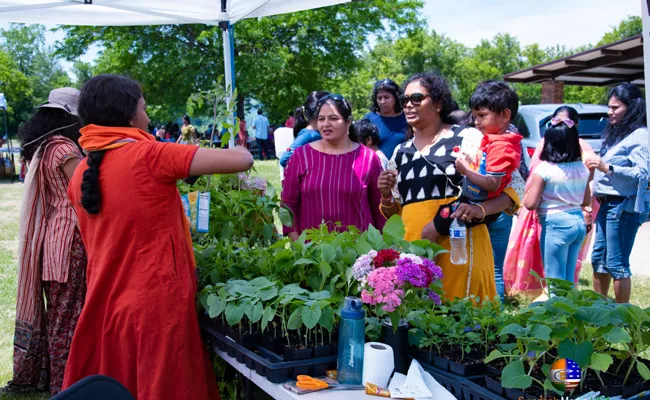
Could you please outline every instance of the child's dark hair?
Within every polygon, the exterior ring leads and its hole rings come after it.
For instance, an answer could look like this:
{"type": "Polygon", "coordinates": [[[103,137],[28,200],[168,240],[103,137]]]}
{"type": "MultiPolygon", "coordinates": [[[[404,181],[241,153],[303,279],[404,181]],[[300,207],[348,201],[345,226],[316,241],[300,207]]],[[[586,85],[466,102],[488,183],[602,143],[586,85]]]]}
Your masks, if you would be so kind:
{"type": "Polygon", "coordinates": [[[544,134],[544,143],[542,151],[540,155],[540,160],[558,164],[571,162],[580,161],[582,156],[578,131],[575,126],[571,127],[560,121],[557,125],[550,125],[544,134]]]}
{"type": "Polygon", "coordinates": [[[499,81],[487,81],[479,84],[470,99],[469,104],[471,110],[477,110],[481,108],[485,108],[496,113],[503,113],[507,108],[511,112],[510,120],[513,121],[516,117],[518,113],[518,106],[519,100],[516,93],[507,83],[499,81]]]}
{"type": "Polygon", "coordinates": [[[371,139],[371,145],[378,146],[380,142],[380,138],[379,131],[376,125],[366,118],[361,119],[361,120],[354,122],[354,130],[360,143],[365,145],[368,138],[371,139]]]}
{"type": "Polygon", "coordinates": [[[402,107],[399,101],[399,96],[404,92],[397,83],[390,79],[385,79],[375,83],[373,90],[372,97],[372,102],[371,111],[377,113],[381,110],[377,101],[377,96],[379,91],[385,91],[391,93],[393,96],[395,101],[394,104],[394,112],[398,113],[402,111],[402,107]]]}
{"type": "Polygon", "coordinates": [[[433,72],[426,72],[417,74],[410,76],[404,85],[405,89],[411,82],[419,82],[427,91],[431,98],[435,102],[440,102],[441,109],[440,114],[443,123],[453,123],[449,116],[453,109],[453,102],[450,90],[444,79],[439,75],[433,72]]]}
{"type": "Polygon", "coordinates": [[[619,142],[633,132],[638,129],[646,126],[646,111],[645,98],[642,91],[634,85],[627,83],[623,83],[611,89],[608,94],[608,99],[615,97],[621,102],[627,106],[627,110],[621,121],[615,125],[608,123],[603,134],[603,144],[601,151],[605,151],[611,146],[619,142]]]}
{"type": "MultiPolygon", "coordinates": [[[[346,99],[339,95],[331,95],[331,94],[321,98],[318,103],[318,107],[316,115],[318,116],[323,105],[328,104],[334,107],[343,118],[346,122],[352,120],[352,107],[346,99]]],[[[358,140],[355,129],[354,124],[350,124],[348,136],[353,142],[358,142],[358,140]]]]}
{"type": "MultiPolygon", "coordinates": [[[[84,125],[92,124],[113,127],[130,127],[130,121],[135,116],[138,102],[142,95],[141,86],[135,81],[119,75],[99,75],[92,78],[85,83],[80,94],[78,110],[79,115],[84,125]]],[[[81,204],[89,214],[98,214],[101,206],[101,194],[99,184],[100,167],[106,151],[92,151],[88,153],[87,162],[89,168],[84,172],[81,185],[81,204]]]]}
{"type": "Polygon", "coordinates": [[[570,106],[564,106],[559,107],[555,110],[552,116],[553,118],[557,116],[557,115],[562,112],[566,112],[569,116],[569,120],[570,119],[577,124],[578,124],[580,119],[578,111],[574,108],[570,106]]]}
{"type": "Polygon", "coordinates": [[[294,138],[296,138],[301,131],[309,125],[310,121],[318,116],[319,100],[325,96],[329,95],[330,93],[326,91],[312,91],[307,97],[303,105],[294,111],[294,117],[295,121],[293,130],[294,138]]]}

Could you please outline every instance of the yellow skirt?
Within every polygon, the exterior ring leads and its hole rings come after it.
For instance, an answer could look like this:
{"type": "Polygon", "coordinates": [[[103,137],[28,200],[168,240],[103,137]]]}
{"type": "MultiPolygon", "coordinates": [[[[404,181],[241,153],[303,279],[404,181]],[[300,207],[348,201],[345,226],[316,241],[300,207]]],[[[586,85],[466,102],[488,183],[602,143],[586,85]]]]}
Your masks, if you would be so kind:
{"type": "MultiPolygon", "coordinates": [[[[468,229],[467,244],[468,263],[464,265],[455,265],[451,263],[449,253],[440,254],[435,261],[442,269],[444,276],[442,280],[445,297],[450,300],[475,295],[479,299],[493,299],[497,294],[494,273],[494,261],[491,243],[487,228],[484,224],[468,229]]],[[[432,220],[441,206],[453,201],[453,197],[443,199],[424,201],[404,206],[401,213],[406,232],[405,239],[411,241],[421,239],[421,234],[423,227],[432,220]]],[[[448,236],[440,237],[439,244],[450,251],[450,240],[448,236]]]]}

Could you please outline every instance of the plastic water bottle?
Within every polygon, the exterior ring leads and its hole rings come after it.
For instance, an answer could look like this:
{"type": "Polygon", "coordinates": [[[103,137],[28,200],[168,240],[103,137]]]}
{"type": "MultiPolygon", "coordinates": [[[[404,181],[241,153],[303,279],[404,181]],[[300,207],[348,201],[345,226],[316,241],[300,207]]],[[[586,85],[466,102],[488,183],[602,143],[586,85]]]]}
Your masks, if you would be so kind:
{"type": "Polygon", "coordinates": [[[337,380],[343,384],[348,384],[361,385],[362,383],[365,330],[365,312],[362,307],[362,302],[359,298],[353,297],[346,297],[344,301],[344,305],[341,311],[341,319],[339,332],[338,355],[338,365],[337,380]]]}
{"type": "Polygon", "coordinates": [[[458,219],[454,219],[450,227],[450,232],[451,252],[450,257],[452,264],[463,265],[467,263],[467,252],[466,243],[467,229],[464,223],[458,219]]]}

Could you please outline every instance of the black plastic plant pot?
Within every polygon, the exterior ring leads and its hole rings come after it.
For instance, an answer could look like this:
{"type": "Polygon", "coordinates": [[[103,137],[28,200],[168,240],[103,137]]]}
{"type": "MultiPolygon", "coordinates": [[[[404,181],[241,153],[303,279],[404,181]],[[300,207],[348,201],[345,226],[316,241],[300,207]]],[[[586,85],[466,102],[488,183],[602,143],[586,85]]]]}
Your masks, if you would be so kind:
{"type": "Polygon", "coordinates": [[[468,379],[463,379],[462,390],[462,396],[463,400],[504,400],[501,394],[497,394],[492,392],[486,388],[486,381],[484,377],[476,377],[468,379]]]}
{"type": "Polygon", "coordinates": [[[245,356],[244,357],[244,362],[247,368],[251,369],[249,370],[254,370],[255,368],[255,363],[253,359],[249,357],[245,356]]]}
{"type": "Polygon", "coordinates": [[[308,359],[313,358],[313,348],[294,349],[294,348],[283,346],[284,352],[284,361],[291,361],[304,360],[308,359]]]}
{"type": "MultiPolygon", "coordinates": [[[[318,358],[327,357],[331,355],[331,345],[324,346],[318,346],[314,348],[314,358],[318,358]]],[[[328,363],[320,363],[314,365],[312,373],[314,377],[321,377],[325,376],[327,371],[328,363]]]]}
{"type": "Polygon", "coordinates": [[[416,347],[415,347],[413,351],[414,354],[416,359],[421,363],[430,364],[428,365],[433,365],[432,358],[432,354],[428,349],[424,349],[416,347]]]}
{"type": "Polygon", "coordinates": [[[642,382],[637,384],[625,386],[622,387],[621,395],[625,398],[629,398],[643,392],[644,382],[642,382]]]}
{"type": "Polygon", "coordinates": [[[489,376],[485,376],[485,383],[488,390],[500,396],[504,396],[504,389],[501,383],[495,379],[489,376]]]}
{"type": "Polygon", "coordinates": [[[485,364],[485,372],[487,375],[496,376],[500,376],[502,371],[496,368],[489,364],[485,364]]]}
{"type": "Polygon", "coordinates": [[[280,368],[278,369],[267,369],[266,374],[266,378],[272,383],[278,384],[283,383],[294,378],[290,377],[290,372],[293,368],[280,368]]]}
{"type": "Polygon", "coordinates": [[[472,364],[464,364],[457,362],[449,361],[450,371],[453,374],[461,376],[466,377],[481,375],[485,373],[485,364],[481,362],[472,364]]]}
{"type": "Polygon", "coordinates": [[[401,325],[398,327],[396,332],[394,332],[393,327],[386,323],[382,324],[382,342],[390,346],[393,350],[395,367],[394,371],[404,374],[407,373],[410,361],[408,357],[408,352],[409,348],[408,341],[408,325],[401,325]]]}
{"type": "Polygon", "coordinates": [[[242,339],[241,344],[247,349],[254,351],[256,350],[259,343],[259,334],[246,334],[241,337],[243,338],[242,339]]]}
{"type": "Polygon", "coordinates": [[[261,376],[266,376],[266,369],[262,363],[257,361],[254,361],[254,368],[257,374],[261,376]]]}
{"type": "Polygon", "coordinates": [[[239,347],[235,347],[235,357],[237,361],[243,364],[245,363],[245,356],[243,352],[241,351],[239,347]]]}
{"type": "Polygon", "coordinates": [[[507,399],[514,400],[526,399],[527,397],[525,391],[518,389],[504,388],[507,399]]]}
{"type": "Polygon", "coordinates": [[[432,360],[435,367],[444,371],[449,371],[449,360],[443,357],[436,355],[432,355],[432,360]]]}

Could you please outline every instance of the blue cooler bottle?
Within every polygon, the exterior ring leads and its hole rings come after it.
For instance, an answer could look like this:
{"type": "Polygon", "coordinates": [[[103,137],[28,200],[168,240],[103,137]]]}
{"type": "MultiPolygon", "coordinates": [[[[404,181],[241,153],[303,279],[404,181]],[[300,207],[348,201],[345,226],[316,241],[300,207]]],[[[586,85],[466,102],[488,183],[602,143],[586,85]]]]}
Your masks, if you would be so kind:
{"type": "Polygon", "coordinates": [[[338,366],[337,379],[340,383],[345,384],[362,385],[363,363],[363,358],[365,339],[365,312],[362,307],[362,302],[359,298],[353,297],[346,297],[344,301],[344,305],[341,311],[341,320],[339,332],[338,355],[338,366]]]}

